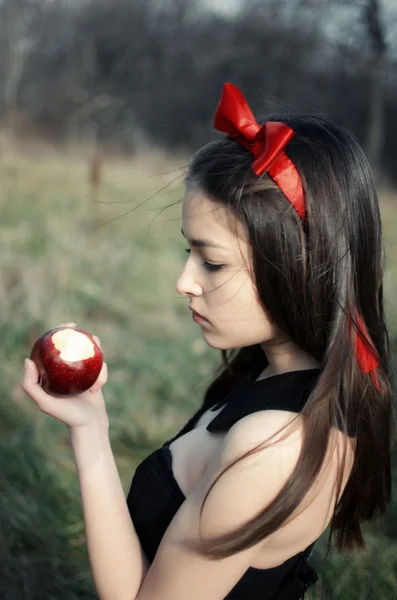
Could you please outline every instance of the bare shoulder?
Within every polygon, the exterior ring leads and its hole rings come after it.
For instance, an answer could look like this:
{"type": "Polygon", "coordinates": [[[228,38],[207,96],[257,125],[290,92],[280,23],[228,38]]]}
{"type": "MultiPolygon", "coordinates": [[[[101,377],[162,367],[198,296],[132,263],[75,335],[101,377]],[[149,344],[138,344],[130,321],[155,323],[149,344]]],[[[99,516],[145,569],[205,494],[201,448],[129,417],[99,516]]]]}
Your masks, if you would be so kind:
{"type": "MultiPolygon", "coordinates": [[[[222,448],[221,464],[223,468],[229,467],[242,458],[236,465],[240,465],[239,469],[247,471],[250,466],[254,477],[256,468],[262,472],[263,487],[272,488],[277,494],[295,468],[300,456],[304,439],[304,421],[302,415],[286,411],[272,410],[253,413],[240,420],[230,429],[225,438],[222,448]],[[266,477],[263,476],[266,471],[266,477]]],[[[323,485],[326,480],[330,485],[336,478],[338,469],[345,459],[345,467],[343,485],[347,482],[354,460],[355,447],[353,439],[347,437],[340,431],[332,427],[329,435],[328,446],[320,472],[312,487],[313,492],[319,482],[323,485]]],[[[262,490],[258,489],[258,498],[260,498],[262,490]]]]}
{"type": "MultiPolygon", "coordinates": [[[[301,447],[304,439],[304,418],[298,413],[281,410],[268,410],[252,413],[236,422],[230,429],[225,437],[222,449],[224,459],[229,460],[234,453],[252,450],[258,444],[269,441],[272,446],[278,446],[279,450],[295,451],[301,447]]],[[[332,444],[340,442],[345,443],[350,448],[355,449],[355,443],[353,438],[349,438],[334,427],[330,428],[330,440],[332,444]]]]}
{"type": "Polygon", "coordinates": [[[298,457],[303,439],[303,420],[299,414],[286,411],[273,410],[255,412],[248,415],[233,425],[225,437],[222,450],[222,463],[228,463],[257,448],[259,452],[253,456],[260,456],[261,450],[265,449],[269,452],[276,452],[280,457],[290,455],[291,459],[294,455],[298,457]]]}

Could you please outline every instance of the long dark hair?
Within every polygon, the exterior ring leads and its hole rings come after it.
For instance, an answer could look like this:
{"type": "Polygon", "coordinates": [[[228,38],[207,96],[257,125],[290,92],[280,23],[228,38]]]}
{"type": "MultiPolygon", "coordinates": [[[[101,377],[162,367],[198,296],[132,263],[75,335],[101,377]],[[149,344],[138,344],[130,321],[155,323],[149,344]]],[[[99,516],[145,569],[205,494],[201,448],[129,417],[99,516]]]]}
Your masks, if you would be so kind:
{"type": "MultiPolygon", "coordinates": [[[[343,128],[318,116],[310,115],[285,116],[275,115],[266,120],[283,121],[296,132],[284,151],[296,166],[304,185],[307,221],[302,222],[289,201],[268,175],[256,176],[251,167],[253,156],[237,142],[228,138],[209,143],[192,157],[186,177],[187,189],[203,191],[211,200],[222,205],[246,225],[252,247],[253,275],[259,300],[277,326],[296,344],[321,364],[318,380],[303,410],[304,442],[296,468],[274,501],[249,523],[226,535],[201,541],[195,549],[205,556],[216,559],[223,558],[253,546],[278,529],[299,505],[318,474],[325,458],[331,427],[336,426],[355,442],[354,462],[348,482],[340,499],[335,501],[328,543],[328,552],[335,537],[338,551],[366,548],[360,524],[384,513],[391,497],[392,392],[390,381],[390,344],[384,316],[382,279],[385,259],[379,205],[370,166],[358,142],[343,128]],[[369,374],[361,372],[356,359],[354,339],[350,333],[349,322],[357,329],[356,309],[363,320],[379,358],[378,377],[383,393],[376,388],[369,374]]],[[[267,365],[265,354],[259,345],[222,351],[222,363],[204,396],[203,406],[210,407],[217,403],[244,373],[267,365]]],[[[337,500],[340,495],[346,456],[345,451],[337,480],[337,500]]],[[[201,508],[201,513],[207,497],[222,472],[207,492],[201,508]]],[[[238,461],[258,450],[254,449],[238,461]]]]}

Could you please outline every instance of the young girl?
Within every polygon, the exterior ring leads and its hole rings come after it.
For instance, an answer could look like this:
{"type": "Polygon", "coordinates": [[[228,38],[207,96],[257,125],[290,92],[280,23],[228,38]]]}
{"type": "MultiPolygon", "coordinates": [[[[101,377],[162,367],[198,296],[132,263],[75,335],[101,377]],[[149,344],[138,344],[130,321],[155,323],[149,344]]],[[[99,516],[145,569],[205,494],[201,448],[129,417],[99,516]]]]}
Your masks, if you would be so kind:
{"type": "Polygon", "coordinates": [[[391,495],[391,400],[389,342],[383,311],[383,257],[381,219],[370,167],[359,145],[344,129],[315,116],[274,117],[259,125],[239,89],[226,83],[215,115],[215,127],[227,135],[199,150],[189,165],[182,211],[182,232],[188,244],[188,259],[176,285],[210,347],[222,350],[223,364],[205,395],[202,405],[178,434],[146,458],[137,468],[126,501],[109,442],[109,422],[101,389],[107,379],[107,364],[93,389],[62,404],[41,390],[33,363],[27,363],[22,386],[40,409],[68,425],[79,477],[90,561],[100,600],[219,600],[224,599],[299,600],[318,575],[307,562],[315,542],[328,526],[338,551],[365,549],[360,525],[383,513],[391,495]]]}

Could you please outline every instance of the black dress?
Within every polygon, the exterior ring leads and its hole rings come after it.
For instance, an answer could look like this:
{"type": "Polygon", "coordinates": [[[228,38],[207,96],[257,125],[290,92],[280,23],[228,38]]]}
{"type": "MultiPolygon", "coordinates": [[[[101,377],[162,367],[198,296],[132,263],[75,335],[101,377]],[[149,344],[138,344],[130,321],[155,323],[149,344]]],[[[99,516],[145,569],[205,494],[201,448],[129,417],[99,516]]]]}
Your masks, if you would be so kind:
{"type": "MultiPolygon", "coordinates": [[[[169,446],[174,440],[191,430],[208,407],[202,406],[193,416],[178,434],[148,456],[137,466],[127,497],[127,505],[137,533],[146,556],[152,562],[166,530],[185,498],[173,475],[172,466],[172,457],[169,446]]],[[[254,381],[259,374],[252,372],[243,376],[234,388],[216,405],[210,410],[215,411],[225,404],[224,408],[205,428],[210,432],[225,432],[241,418],[257,411],[270,409],[283,410],[299,413],[302,409],[319,376],[320,369],[312,369],[289,372],[254,381]]],[[[249,568],[225,598],[229,600],[245,599],[254,600],[301,600],[306,589],[317,581],[318,577],[316,572],[307,562],[314,544],[311,544],[305,551],[293,556],[277,567],[266,569],[249,568]]]]}

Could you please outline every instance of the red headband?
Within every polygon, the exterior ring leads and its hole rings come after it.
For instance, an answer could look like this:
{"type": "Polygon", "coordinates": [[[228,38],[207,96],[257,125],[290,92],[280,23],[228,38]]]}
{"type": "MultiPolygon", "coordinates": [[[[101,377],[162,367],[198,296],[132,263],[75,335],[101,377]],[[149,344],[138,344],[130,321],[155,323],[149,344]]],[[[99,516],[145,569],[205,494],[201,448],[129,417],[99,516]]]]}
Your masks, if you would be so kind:
{"type": "Polygon", "coordinates": [[[295,133],[289,126],[280,122],[267,122],[261,126],[257,123],[253,114],[241,91],[231,83],[225,83],[221,98],[217,108],[214,123],[216,129],[223,132],[240,143],[245,148],[254,155],[255,159],[252,164],[252,168],[257,175],[261,175],[266,171],[283,192],[303,220],[305,215],[304,191],[298,171],[283,150],[295,133]]]}
{"type": "MultiPolygon", "coordinates": [[[[304,193],[301,179],[295,166],[285,153],[284,149],[295,133],[286,123],[270,121],[261,126],[257,122],[243,94],[237,87],[230,83],[225,83],[221,97],[217,107],[214,122],[214,127],[238,142],[255,157],[251,166],[258,177],[266,171],[285,195],[303,221],[306,216],[304,193]]],[[[355,317],[359,329],[356,333],[356,355],[359,366],[362,373],[370,372],[371,378],[379,391],[385,391],[380,388],[376,369],[379,363],[373,346],[362,319],[356,309],[355,317]]],[[[351,322],[349,318],[350,332],[351,334],[351,322]]]]}

